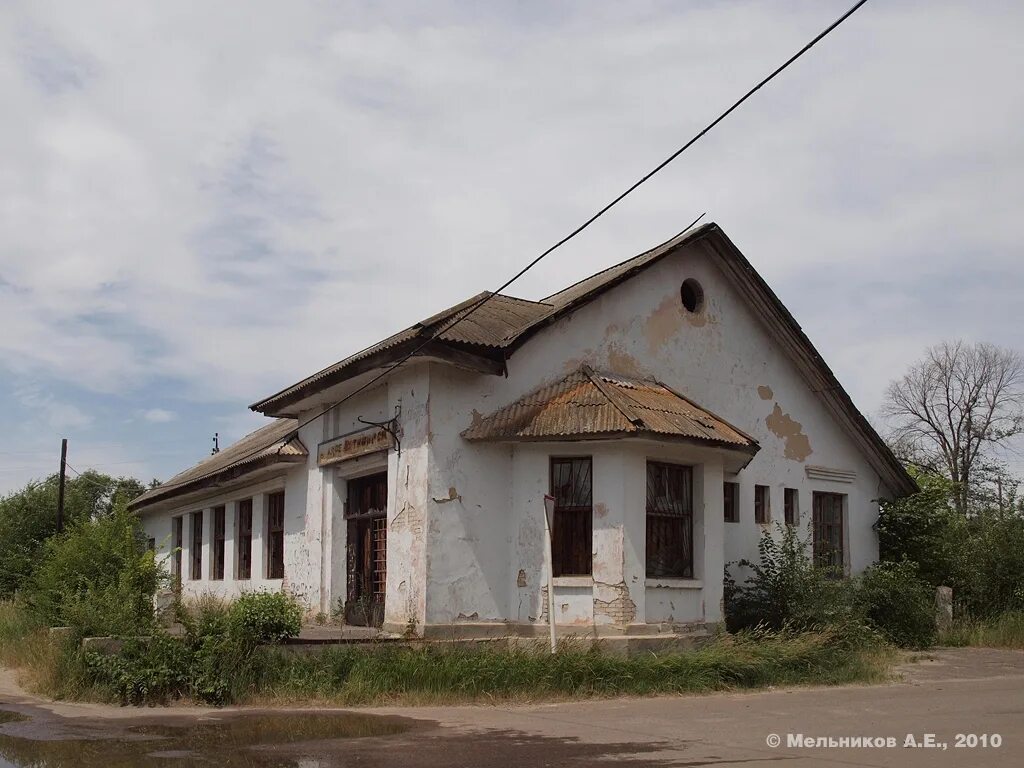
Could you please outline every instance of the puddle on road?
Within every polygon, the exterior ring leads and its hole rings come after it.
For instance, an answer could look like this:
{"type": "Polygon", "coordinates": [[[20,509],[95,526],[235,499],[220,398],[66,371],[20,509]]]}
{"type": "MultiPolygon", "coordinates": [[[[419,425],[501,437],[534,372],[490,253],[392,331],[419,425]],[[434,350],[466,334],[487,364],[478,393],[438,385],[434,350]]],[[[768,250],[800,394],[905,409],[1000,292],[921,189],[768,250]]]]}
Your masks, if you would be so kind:
{"type": "MultiPolygon", "coordinates": [[[[30,738],[0,731],[0,768],[63,768],[73,766],[84,768],[130,768],[153,765],[175,766],[184,765],[245,766],[249,768],[310,768],[333,764],[328,753],[337,751],[331,740],[395,735],[410,730],[410,722],[395,718],[348,713],[336,714],[297,713],[281,714],[228,715],[171,723],[147,724],[124,727],[115,722],[102,723],[90,736],[79,727],[69,739],[46,732],[50,723],[40,722],[35,730],[39,738],[30,738]]],[[[0,723],[27,719],[17,713],[0,711],[0,723]]]]}

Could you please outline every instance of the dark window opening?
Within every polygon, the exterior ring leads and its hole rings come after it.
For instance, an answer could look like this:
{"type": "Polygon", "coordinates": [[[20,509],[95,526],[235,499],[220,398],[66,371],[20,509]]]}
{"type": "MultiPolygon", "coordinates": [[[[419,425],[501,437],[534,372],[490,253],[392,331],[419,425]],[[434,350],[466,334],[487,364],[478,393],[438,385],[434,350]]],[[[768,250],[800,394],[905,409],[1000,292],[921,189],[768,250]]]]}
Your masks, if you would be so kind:
{"type": "Polygon", "coordinates": [[[553,458],[550,465],[551,479],[551,494],[555,499],[552,529],[552,576],[591,575],[593,542],[592,525],[592,461],[590,457],[575,458],[553,458]]]}
{"type": "Polygon", "coordinates": [[[789,526],[795,526],[799,524],[798,493],[797,489],[790,488],[786,488],[784,494],[784,506],[785,524],[789,526]]]}
{"type": "Polygon", "coordinates": [[[693,530],[692,467],[653,462],[647,462],[646,538],[646,575],[650,578],[693,578],[693,530]]]}
{"type": "Polygon", "coordinates": [[[173,553],[172,568],[172,574],[174,581],[176,587],[180,587],[182,576],[182,558],[183,536],[183,517],[179,516],[172,519],[172,549],[173,553]]]}
{"type": "Polygon", "coordinates": [[[844,551],[843,512],[844,496],[840,494],[816,492],[812,496],[813,518],[813,554],[815,563],[820,566],[834,569],[841,574],[845,562],[844,551]]]}
{"type": "Polygon", "coordinates": [[[680,295],[683,306],[688,312],[693,313],[699,312],[702,309],[704,301],[704,292],[699,282],[692,278],[688,278],[683,283],[680,290],[680,295]]]}
{"type": "Polygon", "coordinates": [[[147,539],[147,551],[151,552],[155,552],[156,548],[156,538],[151,537],[147,539]]]}
{"type": "Polygon", "coordinates": [[[282,579],[284,575],[284,492],[277,492],[267,495],[267,530],[268,534],[267,545],[267,579],[282,579]]]}
{"type": "Polygon", "coordinates": [[[237,568],[237,580],[247,580],[251,578],[252,531],[252,499],[246,499],[238,502],[238,517],[236,525],[236,540],[237,552],[236,556],[237,568]]]}
{"type": "Polygon", "coordinates": [[[770,510],[769,487],[764,485],[755,485],[754,504],[754,512],[755,522],[759,524],[766,524],[770,522],[770,510]]]}
{"type": "Polygon", "coordinates": [[[191,519],[192,528],[191,551],[191,580],[201,580],[202,576],[202,555],[203,535],[202,531],[203,523],[203,511],[192,512],[191,519]]]}
{"type": "Polygon", "coordinates": [[[739,484],[734,482],[725,482],[723,486],[724,508],[724,522],[735,523],[739,522],[739,509],[738,505],[739,489],[739,484]]]}
{"type": "Polygon", "coordinates": [[[225,559],[225,506],[219,506],[214,508],[213,513],[213,534],[212,573],[211,578],[217,580],[222,580],[224,577],[225,559]]]}

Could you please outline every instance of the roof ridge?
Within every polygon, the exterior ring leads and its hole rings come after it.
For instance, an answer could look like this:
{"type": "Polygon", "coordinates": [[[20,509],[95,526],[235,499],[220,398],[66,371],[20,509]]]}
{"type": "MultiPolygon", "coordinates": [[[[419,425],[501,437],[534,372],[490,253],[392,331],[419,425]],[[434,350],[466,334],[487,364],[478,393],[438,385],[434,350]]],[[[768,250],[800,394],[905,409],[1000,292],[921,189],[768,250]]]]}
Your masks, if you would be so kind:
{"type": "Polygon", "coordinates": [[[601,376],[585,362],[580,369],[614,407],[636,428],[644,428],[644,420],[634,412],[628,403],[624,402],[619,393],[610,388],[609,383],[602,380],[601,376]]]}

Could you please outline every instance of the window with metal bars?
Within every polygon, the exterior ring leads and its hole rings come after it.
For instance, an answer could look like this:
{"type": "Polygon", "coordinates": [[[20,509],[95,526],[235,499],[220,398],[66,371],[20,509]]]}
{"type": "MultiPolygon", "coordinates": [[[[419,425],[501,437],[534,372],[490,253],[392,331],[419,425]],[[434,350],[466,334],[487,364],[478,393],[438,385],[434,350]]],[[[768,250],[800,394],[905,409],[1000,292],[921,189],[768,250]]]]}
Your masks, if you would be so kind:
{"type": "Polygon", "coordinates": [[[755,522],[759,524],[766,524],[770,522],[770,506],[769,487],[764,485],[755,485],[754,492],[754,514],[755,522]]]}
{"type": "Polygon", "coordinates": [[[552,458],[550,464],[550,476],[551,494],[555,499],[552,532],[553,576],[591,575],[593,542],[592,521],[592,459],[588,457],[552,458]]]}
{"type": "Polygon", "coordinates": [[[282,579],[284,575],[284,491],[267,494],[267,579],[282,579]]]}
{"type": "Polygon", "coordinates": [[[845,496],[840,494],[820,492],[814,492],[812,497],[813,531],[813,555],[815,563],[820,566],[834,569],[837,574],[842,573],[845,563],[843,517],[843,511],[845,496]]]}
{"type": "Polygon", "coordinates": [[[192,536],[191,543],[191,572],[190,576],[192,580],[200,580],[202,576],[203,514],[202,510],[191,513],[192,536]]]}
{"type": "Polygon", "coordinates": [[[224,505],[213,508],[213,534],[212,571],[211,578],[215,580],[223,580],[225,565],[225,532],[226,526],[224,505]]]}
{"type": "Polygon", "coordinates": [[[724,511],[724,522],[735,523],[739,522],[739,509],[738,505],[739,497],[739,484],[734,482],[724,482],[723,487],[724,511]]]}
{"type": "Polygon", "coordinates": [[[786,488],[784,492],[784,510],[785,524],[788,526],[797,526],[799,522],[798,493],[798,489],[786,488]]]}
{"type": "Polygon", "coordinates": [[[656,462],[648,462],[646,477],[647,496],[646,507],[646,574],[648,578],[693,578],[693,520],[692,467],[656,462]]]}
{"type": "Polygon", "coordinates": [[[252,498],[238,501],[236,529],[236,578],[240,580],[247,580],[251,578],[252,549],[252,498]]]}

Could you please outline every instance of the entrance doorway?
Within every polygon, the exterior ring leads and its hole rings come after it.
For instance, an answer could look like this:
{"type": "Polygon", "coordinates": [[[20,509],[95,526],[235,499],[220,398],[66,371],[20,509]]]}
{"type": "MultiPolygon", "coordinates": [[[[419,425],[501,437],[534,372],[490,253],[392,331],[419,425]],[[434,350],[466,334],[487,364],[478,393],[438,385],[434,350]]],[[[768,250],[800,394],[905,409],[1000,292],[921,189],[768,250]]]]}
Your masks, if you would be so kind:
{"type": "Polygon", "coordinates": [[[347,521],[347,593],[345,613],[345,623],[363,626],[379,626],[383,625],[386,581],[387,517],[387,472],[348,480],[348,497],[345,513],[347,521]]]}

